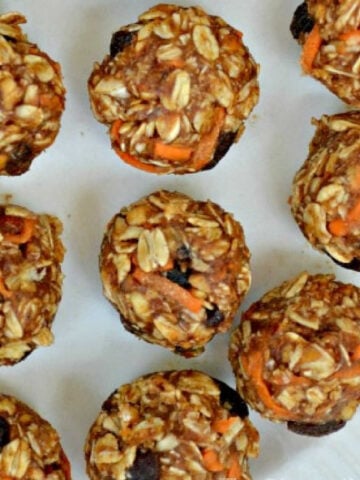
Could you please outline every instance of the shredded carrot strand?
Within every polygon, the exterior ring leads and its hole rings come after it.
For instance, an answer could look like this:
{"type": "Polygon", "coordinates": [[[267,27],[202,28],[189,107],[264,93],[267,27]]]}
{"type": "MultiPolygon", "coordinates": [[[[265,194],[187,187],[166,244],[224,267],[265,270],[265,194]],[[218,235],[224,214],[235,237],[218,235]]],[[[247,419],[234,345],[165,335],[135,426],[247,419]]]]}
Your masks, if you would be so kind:
{"type": "Polygon", "coordinates": [[[347,218],[348,222],[356,222],[360,220],[360,198],[355,204],[352,209],[348,212],[347,218]]]}
{"type": "Polygon", "coordinates": [[[146,172],[159,174],[164,173],[165,170],[160,167],[154,165],[146,164],[142,162],[135,157],[127,153],[120,150],[120,148],[113,146],[114,149],[117,154],[125,163],[130,165],[136,168],[146,172]]]}
{"type": "Polygon", "coordinates": [[[220,472],[224,470],[224,467],[219,460],[218,455],[216,451],[212,449],[207,449],[202,452],[203,464],[206,469],[211,472],[220,472]]]}
{"type": "Polygon", "coordinates": [[[358,361],[357,360],[355,364],[348,367],[342,369],[336,372],[328,378],[330,378],[347,379],[360,376],[360,362],[358,361]]]}
{"type": "Polygon", "coordinates": [[[280,418],[284,419],[289,420],[295,417],[293,413],[276,403],[272,398],[270,393],[262,377],[263,363],[263,357],[261,351],[254,351],[246,358],[245,354],[241,354],[241,360],[243,365],[245,369],[256,386],[257,392],[261,400],[265,407],[277,414],[280,418]]]}
{"type": "Polygon", "coordinates": [[[339,39],[343,41],[351,41],[360,42],[360,30],[356,30],[356,29],[344,33],[339,36],[339,39]]]}
{"type": "Polygon", "coordinates": [[[3,234],[3,236],[4,240],[12,243],[19,244],[23,244],[28,242],[31,238],[33,236],[35,221],[34,219],[27,218],[23,218],[23,227],[21,232],[17,234],[13,234],[7,233],[3,234]]]}
{"type": "Polygon", "coordinates": [[[154,157],[165,159],[171,161],[182,162],[186,161],[190,159],[193,152],[192,148],[181,145],[174,145],[166,144],[158,140],[155,142],[154,149],[154,157]]]}
{"type": "Polygon", "coordinates": [[[144,272],[140,269],[136,268],[133,274],[134,278],[141,284],[167,296],[173,300],[179,303],[192,312],[197,313],[202,309],[202,301],[198,298],[194,296],[187,290],[163,276],[155,273],[150,273],[144,272]]]}
{"type": "Polygon", "coordinates": [[[203,136],[200,141],[193,155],[192,162],[194,166],[196,171],[204,167],[212,158],[217,144],[218,138],[225,120],[226,113],[224,108],[219,107],[215,109],[214,118],[215,122],[211,131],[203,136]]]}
{"type": "Polygon", "coordinates": [[[242,478],[243,471],[239,463],[239,461],[236,455],[232,455],[232,459],[229,470],[228,469],[227,476],[230,480],[231,479],[241,480],[242,478]]]}
{"type": "Polygon", "coordinates": [[[312,69],[314,62],[320,48],[322,41],[322,37],[321,39],[319,25],[315,24],[313,28],[308,35],[304,43],[301,58],[301,63],[304,73],[310,73],[312,69]]]}
{"type": "Polygon", "coordinates": [[[355,349],[351,357],[353,361],[355,361],[360,360],[360,345],[358,345],[355,349]]]}
{"type": "Polygon", "coordinates": [[[12,296],[13,292],[9,290],[8,289],[5,284],[4,280],[0,277],[0,293],[4,298],[8,299],[12,296]]]}
{"type": "Polygon", "coordinates": [[[110,136],[112,140],[116,142],[117,145],[119,145],[120,141],[120,137],[119,130],[121,126],[123,123],[121,119],[118,119],[112,123],[110,130],[110,136]]]}
{"type": "Polygon", "coordinates": [[[212,430],[218,433],[219,433],[223,434],[227,432],[236,421],[238,421],[238,417],[230,417],[228,418],[215,420],[212,424],[212,430]]]}
{"type": "Polygon", "coordinates": [[[328,229],[331,234],[338,237],[346,236],[349,230],[347,222],[340,218],[339,218],[332,220],[328,225],[328,229]]]}

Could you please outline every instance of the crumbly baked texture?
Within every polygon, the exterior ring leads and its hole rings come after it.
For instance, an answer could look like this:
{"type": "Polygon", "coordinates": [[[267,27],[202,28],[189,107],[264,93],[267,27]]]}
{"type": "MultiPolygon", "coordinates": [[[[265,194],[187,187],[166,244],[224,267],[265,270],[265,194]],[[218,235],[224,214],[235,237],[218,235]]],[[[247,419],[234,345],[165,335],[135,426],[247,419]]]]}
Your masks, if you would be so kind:
{"type": "Polygon", "coordinates": [[[100,262],[101,276],[105,295],[119,311],[125,328],[146,341],[166,347],[182,355],[190,357],[199,354],[216,333],[227,331],[231,325],[235,314],[250,285],[249,253],[241,226],[232,216],[210,201],[200,202],[180,193],[164,191],[154,193],[123,209],[111,219],[106,230],[101,249],[100,262]]]}
{"type": "Polygon", "coordinates": [[[89,431],[85,446],[87,473],[92,480],[104,480],[110,478],[121,478],[125,480],[205,480],[230,478],[234,480],[247,480],[251,479],[248,467],[248,457],[256,457],[258,453],[258,434],[248,418],[246,406],[236,392],[223,383],[213,379],[198,371],[186,370],[155,373],[140,378],[130,384],[121,386],[104,402],[101,412],[89,431]]]}
{"type": "Polygon", "coordinates": [[[360,0],[306,0],[296,10],[291,25],[291,30],[293,35],[303,47],[301,62],[303,71],[321,82],[332,92],[349,105],[359,108],[360,104],[360,0]]]}
{"type": "Polygon", "coordinates": [[[316,131],[311,143],[307,159],[296,175],[293,182],[292,195],[290,199],[291,211],[299,227],[313,247],[326,253],[338,263],[346,267],[359,270],[360,266],[360,245],[359,241],[360,229],[360,112],[354,111],[330,116],[325,115],[319,120],[314,120],[316,131]]]}
{"type": "Polygon", "coordinates": [[[0,365],[9,365],[18,362],[39,346],[47,346],[53,342],[53,336],[50,329],[61,297],[62,276],[61,269],[61,264],[64,254],[64,248],[59,236],[62,230],[62,226],[59,220],[55,217],[44,214],[38,215],[22,207],[11,205],[0,206],[0,365]]]}
{"type": "Polygon", "coordinates": [[[230,344],[229,357],[236,377],[238,390],[247,403],[265,417],[273,421],[288,422],[295,432],[320,435],[339,428],[353,416],[360,400],[360,312],[359,307],[360,289],[352,285],[337,282],[332,275],[312,275],[303,273],[295,278],[270,291],[244,313],[240,326],[233,333],[230,344]]]}
{"type": "Polygon", "coordinates": [[[98,120],[108,125],[113,148],[124,161],[138,168],[155,173],[190,173],[213,167],[241,135],[244,129],[244,122],[258,101],[259,89],[257,78],[258,67],[242,40],[242,34],[218,17],[208,15],[198,7],[183,8],[175,5],[159,4],[141,15],[137,23],[125,26],[113,34],[110,51],[101,64],[96,63],[89,79],[88,87],[93,113],[98,120]]]}
{"type": "Polygon", "coordinates": [[[20,26],[27,21],[22,14],[15,12],[0,15],[0,62],[1,66],[0,75],[0,175],[20,175],[28,170],[34,158],[53,143],[60,127],[60,120],[65,101],[65,91],[62,81],[60,65],[43,52],[34,44],[29,42],[20,26]]]}
{"type": "Polygon", "coordinates": [[[71,473],[70,464],[61,446],[59,435],[51,425],[26,405],[11,396],[0,394],[0,476],[2,480],[71,480],[71,473]]]}

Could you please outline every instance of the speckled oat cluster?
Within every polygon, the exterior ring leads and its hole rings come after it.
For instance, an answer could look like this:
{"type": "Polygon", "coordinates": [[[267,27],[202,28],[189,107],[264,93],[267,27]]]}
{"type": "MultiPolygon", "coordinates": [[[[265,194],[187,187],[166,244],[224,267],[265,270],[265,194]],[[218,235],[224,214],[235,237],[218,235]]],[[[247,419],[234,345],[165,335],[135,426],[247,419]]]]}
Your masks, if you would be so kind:
{"type": "Polygon", "coordinates": [[[64,248],[60,238],[62,226],[58,218],[44,214],[38,215],[22,207],[11,205],[0,206],[0,292],[1,296],[0,309],[0,365],[10,365],[18,362],[39,346],[47,346],[53,342],[51,327],[61,296],[62,279],[61,264],[64,254],[64,248]]]}
{"type": "Polygon", "coordinates": [[[29,42],[21,29],[21,24],[26,22],[25,17],[19,13],[11,12],[0,16],[0,171],[0,175],[20,175],[28,170],[33,159],[46,148],[52,144],[60,128],[60,120],[64,105],[65,90],[62,81],[60,66],[34,44],[29,42]]]}
{"type": "Polygon", "coordinates": [[[202,373],[191,370],[154,373],[140,378],[130,384],[124,385],[114,392],[104,403],[101,411],[89,432],[85,447],[88,476],[94,480],[110,478],[141,480],[218,480],[226,478],[235,478],[241,480],[251,480],[248,470],[248,458],[258,456],[258,434],[247,417],[247,408],[235,391],[202,373]]]}
{"type": "Polygon", "coordinates": [[[359,241],[360,229],[359,219],[360,179],[360,112],[354,111],[330,116],[323,115],[320,120],[315,121],[316,131],[310,146],[308,157],[294,178],[292,195],[290,201],[292,213],[301,230],[312,245],[319,250],[325,252],[337,262],[350,268],[359,269],[360,263],[360,245],[359,241]]]}
{"type": "Polygon", "coordinates": [[[126,328],[148,342],[159,344],[185,356],[195,356],[202,352],[206,343],[217,333],[228,330],[240,303],[250,287],[251,277],[249,265],[250,254],[246,245],[241,225],[228,213],[212,202],[198,202],[183,194],[163,190],[155,192],[120,211],[110,222],[104,237],[100,258],[100,266],[105,295],[120,312],[123,323],[126,328]]]}
{"type": "Polygon", "coordinates": [[[70,469],[70,464],[61,446],[59,436],[53,427],[25,404],[11,396],[0,394],[0,454],[1,476],[2,480],[71,480],[70,469]]]}
{"type": "Polygon", "coordinates": [[[96,63],[89,80],[89,91],[93,112],[98,120],[108,125],[113,147],[124,161],[148,171],[158,173],[189,173],[214,166],[244,131],[244,120],[248,117],[258,100],[259,88],[257,79],[258,67],[242,41],[242,34],[217,17],[207,15],[202,9],[194,7],[182,8],[175,5],[160,4],[139,16],[139,22],[123,27],[113,35],[110,52],[101,64],[96,63]]]}
{"type": "Polygon", "coordinates": [[[360,108],[360,44],[359,40],[360,22],[360,0],[307,0],[296,10],[292,26],[293,34],[304,47],[301,63],[304,71],[323,83],[327,88],[349,105],[360,108]]]}
{"type": "MultiPolygon", "coordinates": [[[[249,404],[267,418],[276,421],[287,421],[303,424],[337,427],[341,426],[353,416],[360,400],[359,350],[360,338],[360,289],[352,285],[338,282],[330,275],[311,275],[304,273],[295,278],[270,291],[244,313],[241,324],[233,334],[230,347],[230,358],[237,380],[238,391],[249,404]]],[[[314,430],[306,433],[316,435],[330,432],[314,430]]]]}

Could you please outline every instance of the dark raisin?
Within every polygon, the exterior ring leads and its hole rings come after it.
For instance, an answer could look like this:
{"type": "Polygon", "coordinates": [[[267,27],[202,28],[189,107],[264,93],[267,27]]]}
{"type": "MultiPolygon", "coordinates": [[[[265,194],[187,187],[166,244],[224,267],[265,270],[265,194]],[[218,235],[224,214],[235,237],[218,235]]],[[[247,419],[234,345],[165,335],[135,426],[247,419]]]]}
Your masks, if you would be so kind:
{"type": "Polygon", "coordinates": [[[49,475],[55,471],[60,470],[61,470],[61,466],[58,462],[54,462],[50,464],[45,464],[44,469],[44,471],[45,475],[49,475]]]}
{"type": "Polygon", "coordinates": [[[293,432],[301,435],[305,435],[315,437],[319,437],[333,433],[341,429],[345,426],[346,422],[344,421],[332,421],[322,424],[304,423],[289,421],[287,424],[288,429],[293,432]]]}
{"type": "Polygon", "coordinates": [[[119,30],[112,35],[110,47],[110,56],[113,58],[119,53],[123,51],[127,45],[128,46],[131,43],[133,38],[136,33],[137,32],[131,32],[120,30],[119,30]]]}
{"type": "Polygon", "coordinates": [[[177,284],[186,289],[190,288],[192,286],[191,285],[188,280],[190,275],[190,270],[187,270],[184,272],[177,268],[174,268],[174,269],[167,271],[165,275],[169,280],[177,284]]]}
{"type": "Polygon", "coordinates": [[[300,39],[301,34],[308,33],[313,29],[315,23],[313,18],[309,14],[306,2],[304,2],[298,6],[295,11],[293,17],[292,21],[290,25],[290,30],[294,39],[300,39]]]}
{"type": "Polygon", "coordinates": [[[207,309],[206,310],[206,316],[207,314],[206,322],[206,326],[209,327],[215,327],[219,325],[224,319],[224,315],[220,310],[216,309],[211,310],[207,309]]]}
{"type": "Polygon", "coordinates": [[[138,450],[136,456],[135,460],[133,464],[126,473],[126,480],[160,480],[160,467],[158,455],[154,452],[150,450],[138,450]]]}
{"type": "Polygon", "coordinates": [[[33,159],[34,155],[31,148],[28,144],[24,143],[19,143],[16,148],[10,155],[10,157],[6,165],[6,170],[8,174],[13,175],[20,175],[28,170],[33,159]]]}
{"type": "Polygon", "coordinates": [[[103,403],[101,409],[108,413],[115,412],[117,411],[117,407],[115,403],[114,405],[112,400],[114,395],[116,394],[117,390],[115,389],[112,393],[103,403]]]}
{"type": "Polygon", "coordinates": [[[182,245],[177,249],[176,254],[177,259],[181,261],[188,260],[192,259],[191,258],[191,250],[186,245],[182,245]]]}
{"type": "Polygon", "coordinates": [[[236,415],[241,418],[245,418],[249,415],[249,411],[246,403],[236,391],[220,380],[214,379],[215,382],[218,386],[220,390],[220,402],[222,406],[228,410],[232,415],[236,415]]]}
{"type": "Polygon", "coordinates": [[[325,251],[326,254],[338,265],[344,268],[355,271],[360,272],[360,259],[356,258],[347,263],[341,262],[333,257],[327,252],[325,251]]]}
{"type": "Polygon", "coordinates": [[[207,170],[212,168],[217,165],[218,162],[223,158],[230,148],[234,142],[237,134],[237,132],[221,132],[218,138],[217,145],[213,156],[211,160],[206,164],[202,170],[207,170]]]}
{"type": "Polygon", "coordinates": [[[10,442],[10,426],[6,418],[0,416],[0,450],[10,442]]]}

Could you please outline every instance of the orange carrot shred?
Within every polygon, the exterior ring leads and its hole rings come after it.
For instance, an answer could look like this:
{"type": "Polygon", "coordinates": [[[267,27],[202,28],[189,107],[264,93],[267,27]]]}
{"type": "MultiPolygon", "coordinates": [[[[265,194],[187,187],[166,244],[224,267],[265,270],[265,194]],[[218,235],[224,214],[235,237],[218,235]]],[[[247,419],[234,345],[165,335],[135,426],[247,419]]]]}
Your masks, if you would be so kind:
{"type": "Polygon", "coordinates": [[[219,433],[223,434],[227,432],[236,421],[238,421],[238,417],[230,417],[228,418],[215,420],[212,424],[212,430],[218,433],[219,433]]]}
{"type": "Polygon", "coordinates": [[[165,170],[164,170],[160,167],[154,165],[146,164],[142,162],[135,157],[127,153],[122,151],[117,147],[113,145],[113,148],[117,154],[125,163],[130,165],[136,168],[150,173],[154,173],[159,174],[164,173],[165,170]]]}
{"type": "Polygon", "coordinates": [[[224,470],[224,467],[219,460],[217,452],[215,450],[208,448],[209,449],[205,449],[202,453],[203,462],[204,466],[208,471],[213,472],[220,472],[224,470]]]}
{"type": "Polygon", "coordinates": [[[196,171],[200,170],[202,168],[212,159],[217,143],[220,132],[225,120],[226,113],[223,107],[218,107],[215,111],[215,123],[211,131],[203,136],[200,141],[194,153],[192,160],[194,166],[196,171]]]}
{"type": "Polygon", "coordinates": [[[356,361],[353,365],[350,366],[342,369],[336,372],[328,378],[330,378],[347,379],[360,376],[360,362],[356,361]]]}
{"type": "Polygon", "coordinates": [[[351,357],[352,361],[355,361],[360,360],[360,345],[358,345],[355,349],[351,357]]]}
{"type": "Polygon", "coordinates": [[[281,418],[289,420],[295,417],[293,413],[276,403],[273,399],[262,377],[263,359],[262,353],[259,351],[251,352],[247,359],[244,353],[241,357],[242,363],[245,369],[253,381],[256,387],[259,396],[265,407],[271,410],[281,418]]]}
{"type": "Polygon", "coordinates": [[[344,33],[339,36],[339,39],[345,41],[353,41],[357,43],[360,42],[360,30],[355,29],[344,33]]]}
{"type": "Polygon", "coordinates": [[[202,301],[198,298],[194,296],[187,290],[163,276],[155,273],[150,273],[144,272],[140,269],[136,268],[133,274],[134,278],[141,284],[147,287],[152,288],[160,293],[162,293],[182,305],[193,313],[198,313],[202,307],[202,301]]]}
{"type": "Polygon", "coordinates": [[[351,222],[356,222],[360,220],[360,199],[359,199],[348,213],[347,218],[348,221],[351,222]]]}
{"type": "Polygon", "coordinates": [[[231,479],[241,480],[242,478],[243,471],[239,463],[239,461],[236,455],[232,455],[232,459],[229,470],[228,469],[227,476],[230,480],[231,479]]]}
{"type": "Polygon", "coordinates": [[[119,145],[120,141],[120,137],[119,130],[122,124],[123,123],[121,119],[118,119],[112,123],[110,130],[110,136],[112,140],[116,142],[117,145],[119,145]]]}
{"type": "Polygon", "coordinates": [[[304,43],[301,58],[301,65],[305,73],[310,73],[312,69],[314,61],[317,55],[320,48],[322,41],[322,37],[321,39],[319,25],[315,24],[313,28],[308,35],[304,43]]]}
{"type": "Polygon", "coordinates": [[[192,148],[181,145],[174,145],[166,144],[158,140],[155,142],[154,149],[154,157],[165,159],[171,161],[182,162],[186,161],[190,159],[193,152],[192,148]]]}
{"type": "Polygon", "coordinates": [[[8,289],[5,284],[4,280],[0,277],[0,293],[5,299],[9,299],[12,296],[13,292],[9,290],[8,289]]]}
{"type": "Polygon", "coordinates": [[[339,218],[332,220],[328,225],[328,229],[331,234],[338,237],[346,236],[348,232],[348,226],[347,222],[340,218],[339,218]]]}
{"type": "Polygon", "coordinates": [[[14,234],[8,233],[3,234],[3,236],[4,240],[12,243],[19,244],[23,244],[28,242],[31,238],[33,234],[34,231],[35,219],[25,218],[21,220],[23,220],[23,224],[21,232],[19,233],[14,234]]]}

